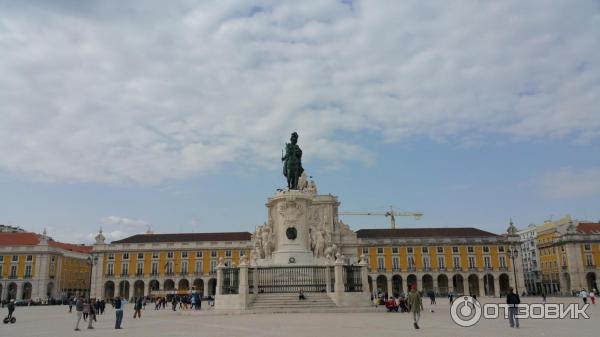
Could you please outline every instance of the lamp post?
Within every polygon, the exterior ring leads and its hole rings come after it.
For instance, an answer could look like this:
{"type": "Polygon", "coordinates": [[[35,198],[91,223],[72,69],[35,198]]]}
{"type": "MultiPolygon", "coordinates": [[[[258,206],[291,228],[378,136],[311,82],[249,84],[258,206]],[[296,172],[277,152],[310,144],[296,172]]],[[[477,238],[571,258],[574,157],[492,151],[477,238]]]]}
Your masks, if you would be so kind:
{"type": "Polygon", "coordinates": [[[509,248],[508,255],[512,262],[513,271],[514,275],[515,289],[515,293],[518,294],[518,285],[516,271],[515,258],[519,257],[518,256],[518,251],[516,247],[512,246],[509,248]]]}
{"type": "Polygon", "coordinates": [[[88,299],[92,298],[91,297],[91,288],[93,273],[93,266],[97,265],[98,259],[97,255],[92,253],[87,259],[87,263],[90,267],[89,287],[88,294],[88,299]]]}

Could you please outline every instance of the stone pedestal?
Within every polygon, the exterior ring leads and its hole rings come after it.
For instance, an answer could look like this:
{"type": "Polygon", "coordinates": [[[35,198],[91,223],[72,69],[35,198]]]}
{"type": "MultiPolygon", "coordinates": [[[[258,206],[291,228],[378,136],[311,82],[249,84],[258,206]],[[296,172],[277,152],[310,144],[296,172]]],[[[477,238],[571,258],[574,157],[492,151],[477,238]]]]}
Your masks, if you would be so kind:
{"type": "Polygon", "coordinates": [[[273,250],[271,258],[273,265],[316,265],[310,245],[310,240],[309,211],[312,200],[312,194],[301,191],[291,190],[280,193],[274,197],[269,199],[267,206],[269,209],[269,223],[272,227],[273,233],[273,250]]]}

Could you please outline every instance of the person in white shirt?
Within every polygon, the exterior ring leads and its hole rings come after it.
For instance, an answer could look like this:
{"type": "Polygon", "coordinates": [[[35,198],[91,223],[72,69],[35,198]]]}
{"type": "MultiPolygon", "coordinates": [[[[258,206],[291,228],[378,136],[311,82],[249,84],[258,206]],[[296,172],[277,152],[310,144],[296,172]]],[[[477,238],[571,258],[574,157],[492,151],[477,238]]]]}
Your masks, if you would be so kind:
{"type": "Polygon", "coordinates": [[[583,303],[586,304],[587,304],[587,300],[588,294],[585,289],[582,289],[581,293],[580,291],[580,297],[582,297],[583,303]]]}

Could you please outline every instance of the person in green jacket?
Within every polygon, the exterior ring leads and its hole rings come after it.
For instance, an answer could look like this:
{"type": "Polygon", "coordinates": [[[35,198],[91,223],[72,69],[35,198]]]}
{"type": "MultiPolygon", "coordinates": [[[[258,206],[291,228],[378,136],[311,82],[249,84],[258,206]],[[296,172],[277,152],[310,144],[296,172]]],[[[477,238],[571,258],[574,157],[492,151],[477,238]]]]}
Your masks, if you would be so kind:
{"type": "Polygon", "coordinates": [[[410,292],[409,292],[407,301],[411,312],[413,313],[413,317],[414,325],[415,329],[419,329],[418,320],[419,322],[421,310],[423,309],[422,298],[420,294],[417,290],[414,284],[410,292]]]}

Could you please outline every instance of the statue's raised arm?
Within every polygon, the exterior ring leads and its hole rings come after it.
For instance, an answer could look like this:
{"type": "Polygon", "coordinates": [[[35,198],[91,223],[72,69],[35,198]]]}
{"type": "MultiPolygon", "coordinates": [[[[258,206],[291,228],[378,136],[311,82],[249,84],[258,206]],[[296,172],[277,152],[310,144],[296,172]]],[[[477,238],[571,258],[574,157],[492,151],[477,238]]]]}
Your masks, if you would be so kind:
{"type": "Polygon", "coordinates": [[[283,164],[283,175],[287,178],[288,186],[290,190],[294,189],[298,189],[298,180],[303,171],[304,171],[301,163],[302,151],[298,145],[298,134],[294,131],[291,136],[290,143],[286,143],[285,153],[282,158],[283,164]]]}

